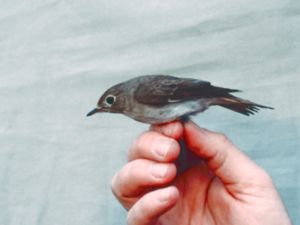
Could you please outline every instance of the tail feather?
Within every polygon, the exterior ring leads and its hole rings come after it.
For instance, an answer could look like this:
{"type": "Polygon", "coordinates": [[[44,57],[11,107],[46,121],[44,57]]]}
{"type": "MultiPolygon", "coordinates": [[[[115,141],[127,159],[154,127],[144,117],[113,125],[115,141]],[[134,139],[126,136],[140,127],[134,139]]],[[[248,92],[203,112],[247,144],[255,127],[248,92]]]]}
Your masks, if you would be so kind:
{"type": "Polygon", "coordinates": [[[250,101],[235,97],[236,96],[231,96],[229,97],[219,98],[216,105],[219,105],[223,107],[242,114],[247,116],[252,115],[258,112],[261,108],[270,109],[275,109],[271,107],[258,104],[255,103],[250,101]]]}

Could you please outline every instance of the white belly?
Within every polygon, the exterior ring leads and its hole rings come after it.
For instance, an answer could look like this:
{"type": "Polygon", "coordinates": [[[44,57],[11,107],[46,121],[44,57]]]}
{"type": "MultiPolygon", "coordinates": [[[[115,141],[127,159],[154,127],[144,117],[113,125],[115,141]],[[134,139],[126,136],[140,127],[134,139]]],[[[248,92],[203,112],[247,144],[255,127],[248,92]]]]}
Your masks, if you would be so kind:
{"type": "Polygon", "coordinates": [[[132,118],[141,122],[153,124],[164,123],[176,120],[183,116],[187,116],[195,114],[203,111],[208,108],[211,102],[206,99],[202,99],[195,101],[190,101],[178,103],[174,103],[161,107],[151,107],[144,105],[139,104],[134,106],[133,112],[125,112],[126,115],[132,118]]]}

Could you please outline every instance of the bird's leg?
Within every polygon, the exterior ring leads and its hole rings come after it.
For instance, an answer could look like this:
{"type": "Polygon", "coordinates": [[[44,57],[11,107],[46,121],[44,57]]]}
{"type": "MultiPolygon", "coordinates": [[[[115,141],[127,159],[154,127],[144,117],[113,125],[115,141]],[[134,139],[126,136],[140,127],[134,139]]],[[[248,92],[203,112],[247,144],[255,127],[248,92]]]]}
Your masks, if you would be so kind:
{"type": "MultiPolygon", "coordinates": [[[[180,138],[179,141],[180,149],[180,153],[178,158],[175,163],[177,168],[178,174],[180,174],[192,167],[199,164],[202,160],[194,153],[188,149],[187,148],[185,143],[184,138],[180,138]]],[[[189,121],[189,117],[188,116],[180,117],[183,124],[188,122],[189,121]]]]}
{"type": "Polygon", "coordinates": [[[189,115],[184,115],[179,118],[179,119],[183,124],[189,121],[190,119],[189,115]]]}

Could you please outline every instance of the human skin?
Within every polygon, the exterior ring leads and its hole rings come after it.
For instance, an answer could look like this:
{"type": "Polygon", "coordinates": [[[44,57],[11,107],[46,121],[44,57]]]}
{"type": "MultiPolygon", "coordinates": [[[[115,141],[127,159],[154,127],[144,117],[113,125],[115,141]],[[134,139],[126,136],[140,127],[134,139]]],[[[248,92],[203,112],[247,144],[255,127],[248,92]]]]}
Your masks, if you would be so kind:
{"type": "Polygon", "coordinates": [[[112,190],[118,200],[128,211],[127,224],[132,225],[216,225],[290,225],[291,223],[285,208],[269,175],[229,141],[224,135],[200,128],[190,121],[183,124],[179,122],[173,122],[168,124],[151,126],[150,130],[139,136],[130,149],[128,155],[128,162],[114,177],[112,181],[112,190]],[[183,139],[187,149],[199,157],[202,161],[182,173],[178,174],[175,162],[179,155],[180,147],[178,143],[178,139],[183,139]]]}

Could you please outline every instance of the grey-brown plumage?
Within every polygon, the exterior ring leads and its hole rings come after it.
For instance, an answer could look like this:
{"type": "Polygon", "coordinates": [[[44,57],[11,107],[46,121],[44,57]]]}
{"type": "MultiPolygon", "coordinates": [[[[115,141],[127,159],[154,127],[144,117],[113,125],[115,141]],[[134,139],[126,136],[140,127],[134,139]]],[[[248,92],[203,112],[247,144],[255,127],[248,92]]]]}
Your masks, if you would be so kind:
{"type": "Polygon", "coordinates": [[[209,82],[195,79],[181,78],[168,75],[148,75],[138,77],[116,85],[108,89],[100,98],[96,108],[86,115],[89,116],[95,113],[102,112],[121,113],[141,122],[153,124],[165,123],[194,115],[205,110],[210,106],[216,105],[221,106],[234,111],[248,116],[257,112],[261,108],[273,109],[274,108],[258,104],[233,96],[231,93],[239,92],[239,90],[213,86],[209,82]]]}

